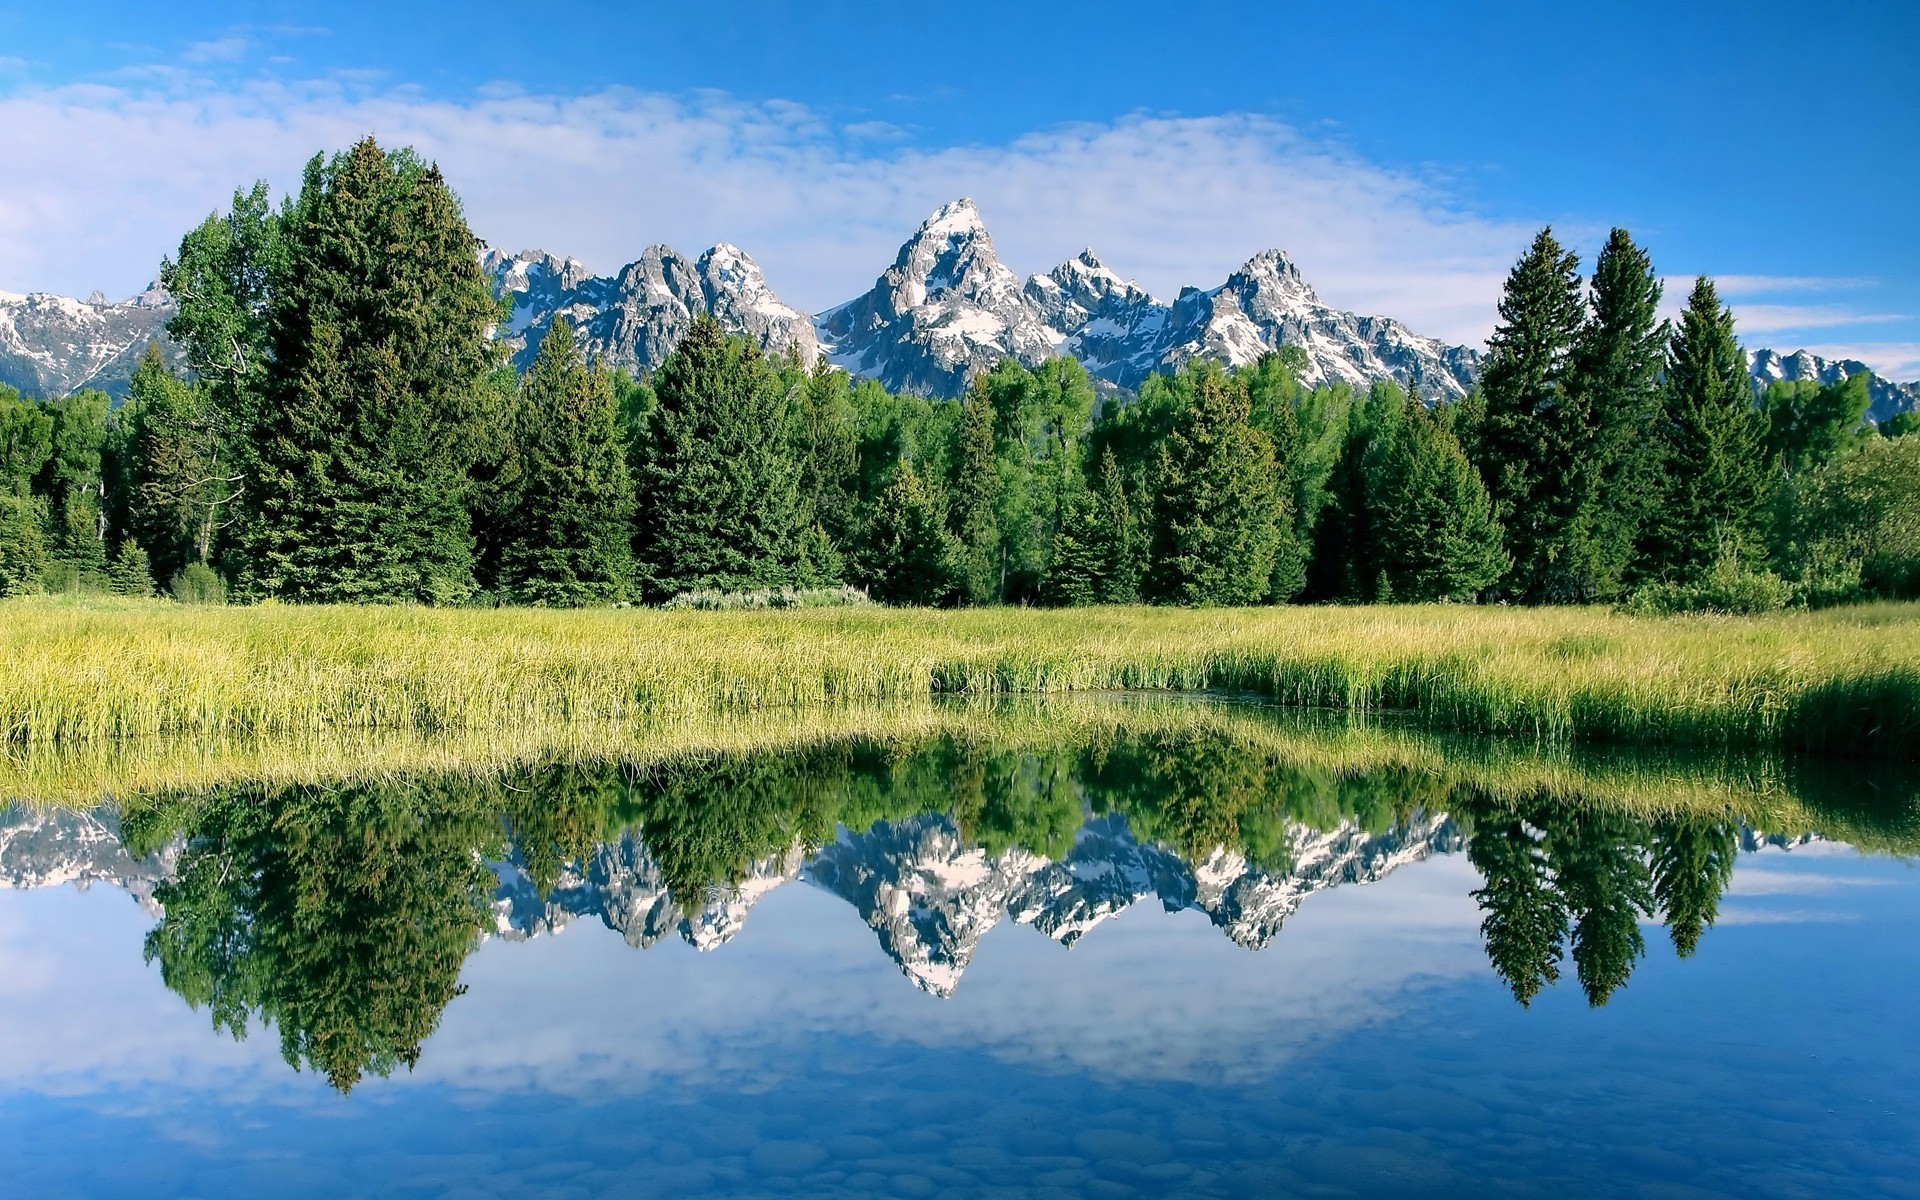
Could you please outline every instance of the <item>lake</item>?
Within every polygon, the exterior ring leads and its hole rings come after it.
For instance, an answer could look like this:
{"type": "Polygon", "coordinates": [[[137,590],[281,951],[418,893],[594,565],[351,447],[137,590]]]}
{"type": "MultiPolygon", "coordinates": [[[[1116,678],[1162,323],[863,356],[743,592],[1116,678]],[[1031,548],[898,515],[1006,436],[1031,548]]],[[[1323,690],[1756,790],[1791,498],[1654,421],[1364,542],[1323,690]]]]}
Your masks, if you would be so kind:
{"type": "Polygon", "coordinates": [[[662,753],[545,755],[466,768],[444,757],[337,778],[275,776],[271,754],[210,751],[191,772],[58,807],[32,801],[64,778],[112,779],[114,764],[12,762],[0,838],[0,1192],[20,1197],[1353,1196],[1919,1196],[1920,778],[1895,766],[1600,751],[1435,736],[1229,703],[1092,701],[1068,707],[967,708],[787,737],[767,729],[662,753]]]}

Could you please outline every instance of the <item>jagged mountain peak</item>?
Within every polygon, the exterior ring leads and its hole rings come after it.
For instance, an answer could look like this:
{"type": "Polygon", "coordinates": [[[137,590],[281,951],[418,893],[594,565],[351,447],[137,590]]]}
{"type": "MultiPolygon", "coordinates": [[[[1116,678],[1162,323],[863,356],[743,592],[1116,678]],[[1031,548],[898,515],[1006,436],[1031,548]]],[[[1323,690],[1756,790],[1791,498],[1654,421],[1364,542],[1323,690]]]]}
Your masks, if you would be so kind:
{"type": "Polygon", "coordinates": [[[1233,286],[1233,281],[1241,281],[1242,285],[1283,294],[1296,298],[1306,304],[1319,305],[1320,300],[1291,258],[1280,248],[1268,248],[1248,259],[1230,279],[1229,286],[1233,286]]]}

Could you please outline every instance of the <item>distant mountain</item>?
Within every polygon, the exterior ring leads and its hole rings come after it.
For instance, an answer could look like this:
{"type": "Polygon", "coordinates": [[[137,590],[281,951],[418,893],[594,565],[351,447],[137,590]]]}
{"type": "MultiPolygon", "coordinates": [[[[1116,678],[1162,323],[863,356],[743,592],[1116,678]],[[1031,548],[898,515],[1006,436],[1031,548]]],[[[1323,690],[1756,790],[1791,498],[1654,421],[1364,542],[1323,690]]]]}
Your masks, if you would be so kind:
{"type": "Polygon", "coordinates": [[[1902,384],[1893,382],[1873,372],[1859,360],[1828,360],[1802,350],[1786,356],[1772,350],[1749,351],[1750,372],[1759,388],[1775,380],[1814,380],[1824,384],[1832,384],[1859,374],[1867,374],[1870,400],[1869,416],[1877,423],[1886,421],[1898,413],[1920,410],[1920,382],[1902,384]]]}
{"type": "Polygon", "coordinates": [[[655,244],[614,277],[592,276],[577,259],[560,259],[540,251],[526,251],[510,257],[494,250],[482,263],[500,295],[513,297],[513,315],[502,335],[513,347],[516,366],[526,369],[554,316],[564,314],[575,326],[587,351],[608,365],[640,374],[660,363],[700,315],[713,314],[730,332],[747,335],[771,354],[796,349],[809,364],[819,355],[812,319],[779,301],[755,261],[736,246],[720,244],[691,260],[669,246],[655,244]]]}
{"type": "Polygon", "coordinates": [[[116,396],[124,395],[131,372],[150,341],[166,341],[163,327],[174,311],[171,297],[156,284],[127,301],[111,302],[97,294],[84,301],[42,293],[23,295],[0,292],[0,382],[28,395],[57,396],[88,388],[98,388],[116,396]]]}
{"type": "MultiPolygon", "coordinates": [[[[1463,396],[1479,377],[1483,353],[1416,334],[1392,318],[1355,314],[1323,303],[1284,251],[1261,251],[1214,289],[1185,288],[1168,304],[1111,270],[1090,250],[1024,282],[999,259],[976,204],[963,198],[940,208],[908,239],[868,292],[811,317],[780,300],[751,256],[734,245],[718,244],[693,259],[666,245],[653,245],[613,276],[596,276],[579,261],[536,250],[487,254],[483,264],[498,293],[512,298],[512,318],[499,332],[524,370],[556,314],[573,321],[590,354],[637,374],[659,365],[699,315],[711,313],[731,332],[746,335],[771,354],[795,351],[808,363],[820,357],[896,390],[949,397],[961,394],[974,376],[1008,357],[1031,366],[1060,354],[1077,358],[1108,392],[1134,390],[1150,374],[1204,358],[1238,367],[1282,346],[1298,347],[1307,357],[1303,378],[1310,384],[1344,381],[1360,388],[1390,378],[1431,400],[1463,396]]],[[[89,386],[124,394],[131,368],[173,311],[170,297],[156,286],[125,302],[0,293],[0,381],[30,394],[57,395],[89,386]]],[[[1757,388],[1774,379],[1838,379],[1867,372],[1875,421],[1920,407],[1920,383],[1898,383],[1873,374],[1860,362],[1763,349],[1749,353],[1757,388]]]]}
{"type": "Polygon", "coordinates": [[[1108,269],[1091,250],[1023,284],[1000,262],[975,204],[964,198],[940,209],[903,245],[894,264],[866,294],[818,316],[819,340],[832,361],[856,374],[877,378],[891,388],[944,396],[958,395],[972,376],[1008,356],[1031,366],[1060,353],[1075,357],[1097,378],[1129,391],[1151,374],[1203,357],[1240,367],[1283,345],[1305,351],[1307,383],[1344,381],[1363,386],[1390,377],[1431,399],[1463,396],[1477,377],[1480,353],[1418,336],[1389,318],[1358,316],[1323,304],[1283,251],[1263,251],[1214,289],[1185,288],[1170,306],[1108,269]]]}

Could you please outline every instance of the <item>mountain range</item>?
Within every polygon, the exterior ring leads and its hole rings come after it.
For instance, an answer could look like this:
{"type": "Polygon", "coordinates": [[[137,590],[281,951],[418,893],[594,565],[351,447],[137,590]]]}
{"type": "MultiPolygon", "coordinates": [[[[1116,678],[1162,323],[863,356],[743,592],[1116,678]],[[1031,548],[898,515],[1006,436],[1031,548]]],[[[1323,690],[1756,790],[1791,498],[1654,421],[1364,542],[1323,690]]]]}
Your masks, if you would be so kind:
{"type": "MultiPolygon", "coordinates": [[[[512,319],[498,331],[524,370],[554,317],[568,316],[591,352],[608,364],[641,374],[661,362],[696,318],[708,313],[769,351],[829,362],[896,390],[946,397],[961,394],[973,376],[1008,357],[1030,366],[1059,355],[1073,356],[1108,393],[1133,391],[1149,374],[1202,358],[1242,366],[1281,346],[1297,346],[1305,355],[1304,381],[1312,384],[1392,379],[1431,400],[1463,396],[1479,377],[1483,352],[1415,334],[1395,319],[1346,312],[1322,301],[1283,250],[1256,253],[1216,288],[1185,287],[1171,302],[1162,301],[1108,267],[1091,249],[1024,282],[1000,260],[976,204],[963,198],[940,208],[917,229],[867,292],[815,315],[781,302],[755,260],[739,247],[721,243],[692,258],[667,245],[653,245],[615,275],[595,276],[581,261],[536,250],[486,253],[483,266],[498,292],[512,300],[512,319]]],[[[131,367],[148,342],[160,338],[173,305],[163,289],[152,287],[126,302],[0,293],[0,381],[30,394],[57,395],[89,386],[123,394],[131,367]]],[[[1773,379],[1837,379],[1868,373],[1875,421],[1920,407],[1920,383],[1898,383],[1873,374],[1864,363],[1762,349],[1749,354],[1757,386],[1773,379]]]]}

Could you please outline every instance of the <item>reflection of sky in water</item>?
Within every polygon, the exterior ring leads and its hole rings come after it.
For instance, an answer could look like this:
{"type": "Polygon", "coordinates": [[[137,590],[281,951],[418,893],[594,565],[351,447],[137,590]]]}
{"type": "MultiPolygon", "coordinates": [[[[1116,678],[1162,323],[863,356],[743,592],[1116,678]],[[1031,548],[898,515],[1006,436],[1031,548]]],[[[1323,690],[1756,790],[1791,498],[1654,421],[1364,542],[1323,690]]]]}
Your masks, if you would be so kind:
{"type": "Polygon", "coordinates": [[[1250,955],[1194,914],[1140,904],[1067,951],[1030,929],[1004,924],[989,934],[952,1000],[914,991],[847,904],[811,886],[784,886],[765,897],[736,941],[706,955],[673,941],[639,952],[585,921],[556,937],[482,946],[414,1074],[367,1082],[347,1100],[283,1065],[271,1034],[238,1045],[208,1029],[139,959],[148,918],[112,889],[0,893],[0,1190],[10,1195],[248,1195],[589,1196],[804,1193],[1157,1195],[1264,1194],[1312,1185],[1359,1194],[1644,1194],[1913,1195],[1920,1169],[1920,1056],[1912,1049],[1912,999],[1920,990],[1920,880],[1906,864],[1809,846],[1743,858],[1717,926],[1684,963],[1650,924],[1648,959],[1605,1009],[1591,1010],[1569,978],[1521,1010],[1485,965],[1464,855],[1407,866],[1379,884],[1315,895],[1267,950],[1250,955]]]}

